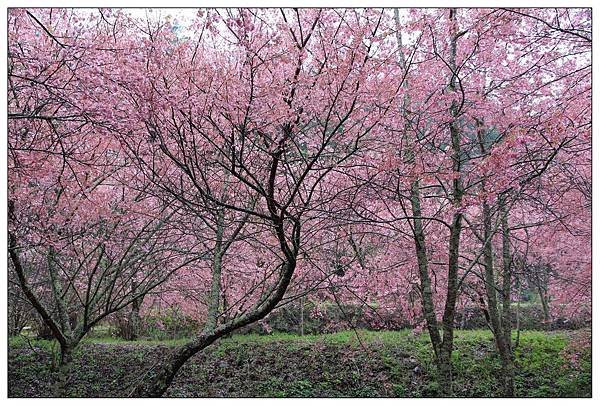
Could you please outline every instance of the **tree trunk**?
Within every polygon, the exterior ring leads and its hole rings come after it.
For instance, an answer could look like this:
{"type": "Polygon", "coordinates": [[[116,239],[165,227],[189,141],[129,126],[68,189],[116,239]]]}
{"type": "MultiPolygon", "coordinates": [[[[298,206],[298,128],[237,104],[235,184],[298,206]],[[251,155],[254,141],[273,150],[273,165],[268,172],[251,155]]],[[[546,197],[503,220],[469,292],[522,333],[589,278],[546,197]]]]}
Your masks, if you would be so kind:
{"type": "MultiPolygon", "coordinates": [[[[456,303],[458,295],[458,278],[461,223],[462,216],[459,211],[454,217],[449,243],[449,255],[448,276],[446,301],[442,321],[443,337],[441,349],[438,359],[438,366],[439,382],[442,396],[452,396],[453,392],[452,381],[452,371],[451,358],[453,347],[454,322],[456,309],[456,303]]],[[[462,193],[461,189],[454,190],[462,193]]]]}
{"type": "Polygon", "coordinates": [[[304,297],[303,295],[300,299],[300,335],[303,336],[304,336],[304,297]]]}
{"type": "Polygon", "coordinates": [[[506,348],[502,361],[504,382],[504,396],[509,397],[514,397],[514,363],[512,347],[512,329],[511,306],[512,268],[512,262],[510,250],[510,239],[508,221],[508,209],[506,205],[506,196],[502,196],[499,202],[502,227],[502,247],[503,269],[502,295],[503,299],[502,310],[502,318],[503,338],[506,348]]]}
{"type": "Polygon", "coordinates": [[[544,314],[544,328],[547,329],[549,328],[551,318],[549,308],[546,291],[542,286],[538,286],[538,291],[540,299],[542,305],[542,309],[544,314]]]}
{"type": "MultiPolygon", "coordinates": [[[[205,331],[193,340],[173,350],[163,362],[158,363],[142,377],[139,383],[130,394],[131,397],[160,397],[166,392],[180,368],[188,359],[214,342],[239,328],[260,320],[273,310],[283,297],[289,285],[296,266],[295,256],[288,256],[288,262],[283,263],[279,281],[268,295],[254,310],[227,323],[219,326],[210,333],[205,331]]],[[[292,255],[297,255],[297,251],[293,251],[292,255]]]]}
{"type": "Polygon", "coordinates": [[[431,281],[428,269],[428,262],[426,250],[425,234],[423,229],[419,186],[419,181],[416,180],[411,183],[411,191],[410,195],[413,221],[413,231],[419,274],[421,289],[421,299],[423,311],[427,326],[430,338],[436,357],[438,356],[441,344],[441,338],[433,300],[431,281]]]}
{"type": "Polygon", "coordinates": [[[487,300],[488,313],[493,333],[496,341],[496,345],[500,353],[504,348],[502,329],[498,307],[497,285],[494,271],[493,258],[492,236],[491,225],[491,215],[489,205],[485,202],[483,205],[483,218],[484,232],[483,236],[484,242],[484,250],[483,255],[484,259],[485,281],[485,285],[487,300]]]}
{"type": "MultiPolygon", "coordinates": [[[[443,397],[451,397],[453,394],[452,359],[452,344],[448,345],[443,345],[436,360],[437,374],[437,379],[440,390],[440,395],[443,397]]],[[[443,341],[447,344],[449,342],[443,341]]]]}
{"type": "MultiPolygon", "coordinates": [[[[460,211],[462,202],[463,190],[461,175],[461,136],[458,119],[461,111],[457,100],[453,100],[449,111],[453,119],[449,126],[452,149],[453,170],[456,175],[452,185],[452,202],[456,212],[453,217],[453,222],[450,233],[447,296],[442,320],[443,338],[440,333],[432,296],[431,281],[428,270],[428,261],[426,253],[425,238],[422,222],[419,179],[415,179],[411,184],[410,197],[412,213],[412,224],[418,263],[422,304],[424,315],[435,355],[438,372],[438,380],[442,394],[446,396],[452,396],[452,369],[451,360],[453,348],[453,338],[456,304],[458,293],[458,281],[459,255],[462,215],[460,211]]],[[[456,18],[456,9],[451,9],[449,17],[452,25],[450,35],[450,52],[449,65],[451,72],[448,89],[457,95],[457,78],[456,59],[457,43],[459,36],[456,18]]],[[[413,140],[409,139],[405,160],[408,164],[414,162],[414,152],[412,148],[413,140]]],[[[401,47],[399,11],[395,9],[395,17],[398,43],[401,47]]],[[[409,122],[407,113],[409,100],[406,94],[403,103],[403,110],[404,118],[409,122]]],[[[406,69],[403,53],[399,52],[399,64],[406,69]]],[[[402,85],[407,86],[406,82],[402,85]]]]}
{"type": "Polygon", "coordinates": [[[69,317],[69,313],[67,308],[67,304],[64,299],[62,285],[55,261],[56,261],[56,253],[53,247],[50,247],[47,256],[47,265],[51,283],[51,289],[56,305],[59,324],[61,330],[66,337],[72,336],[71,321],[69,317]]]}
{"type": "Polygon", "coordinates": [[[518,284],[517,292],[518,296],[516,310],[516,316],[515,314],[516,322],[516,336],[514,348],[518,348],[520,341],[520,298],[521,290],[520,292],[520,287],[518,284]]]}
{"type": "MultiPolygon", "coordinates": [[[[497,350],[501,361],[501,384],[504,396],[511,397],[514,395],[514,373],[513,368],[511,344],[510,340],[511,326],[510,313],[508,313],[509,320],[506,320],[506,295],[507,291],[506,280],[509,284],[508,289],[508,305],[510,309],[510,277],[507,279],[503,279],[502,298],[502,314],[500,314],[497,292],[498,290],[494,271],[492,238],[493,238],[491,227],[492,220],[489,206],[485,203],[483,204],[484,246],[484,254],[485,286],[488,304],[488,312],[497,350]]],[[[504,274],[502,278],[507,278],[504,274]]]]}
{"type": "Polygon", "coordinates": [[[60,350],[61,350],[59,364],[57,371],[58,376],[55,385],[54,392],[55,390],[54,397],[67,397],[67,390],[71,373],[73,358],[73,351],[75,346],[71,344],[61,345],[60,350]]]}
{"type": "Polygon", "coordinates": [[[206,333],[211,333],[216,328],[220,311],[221,283],[223,249],[224,219],[224,213],[222,209],[220,209],[217,215],[216,227],[216,239],[213,253],[212,274],[210,295],[209,300],[207,321],[204,328],[206,333]]]}
{"type": "MultiPolygon", "coordinates": [[[[438,360],[438,370],[442,396],[452,396],[453,392],[452,383],[452,366],[451,361],[453,346],[454,323],[458,293],[458,281],[460,241],[462,226],[462,202],[464,190],[462,178],[462,164],[461,135],[458,118],[460,114],[460,107],[457,98],[451,101],[450,113],[453,118],[449,125],[452,154],[452,168],[455,176],[452,182],[452,201],[455,212],[451,226],[448,250],[448,269],[446,299],[442,321],[443,337],[442,346],[438,360]]],[[[450,33],[450,45],[449,66],[451,74],[448,89],[458,97],[457,86],[457,67],[456,62],[457,44],[459,36],[456,9],[449,9],[449,17],[451,26],[450,33]]]]}
{"type": "Polygon", "coordinates": [[[141,306],[143,299],[141,296],[140,298],[134,299],[131,304],[130,319],[129,317],[130,327],[130,335],[129,339],[133,341],[137,340],[139,338],[141,330],[141,319],[140,312],[141,306]]]}
{"type": "MultiPolygon", "coordinates": [[[[418,268],[420,287],[421,305],[433,350],[438,371],[447,369],[443,366],[440,369],[441,355],[442,340],[439,329],[439,325],[435,311],[433,296],[431,279],[429,273],[425,233],[422,219],[420,185],[420,180],[417,178],[412,181],[410,185],[410,199],[412,218],[411,223],[415,246],[418,268]]],[[[404,153],[404,161],[408,164],[415,164],[415,158],[414,145],[417,140],[410,137],[407,138],[407,147],[404,153]]],[[[408,114],[410,99],[407,91],[403,99],[402,113],[406,123],[404,129],[404,133],[408,135],[409,129],[409,124],[410,119],[408,114]]],[[[400,25],[400,18],[398,9],[394,9],[396,29],[396,34],[399,50],[402,45],[402,39],[400,25]]],[[[398,56],[400,65],[403,69],[407,69],[405,59],[403,54],[399,51],[398,56]]],[[[406,79],[402,85],[404,89],[408,89],[408,82],[406,79]]]]}
{"type": "Polygon", "coordinates": [[[178,371],[188,359],[217,340],[220,336],[212,334],[208,336],[202,335],[191,342],[173,350],[165,361],[157,364],[142,377],[142,382],[134,388],[134,390],[128,395],[131,397],[160,397],[164,394],[171,384],[178,371]]]}

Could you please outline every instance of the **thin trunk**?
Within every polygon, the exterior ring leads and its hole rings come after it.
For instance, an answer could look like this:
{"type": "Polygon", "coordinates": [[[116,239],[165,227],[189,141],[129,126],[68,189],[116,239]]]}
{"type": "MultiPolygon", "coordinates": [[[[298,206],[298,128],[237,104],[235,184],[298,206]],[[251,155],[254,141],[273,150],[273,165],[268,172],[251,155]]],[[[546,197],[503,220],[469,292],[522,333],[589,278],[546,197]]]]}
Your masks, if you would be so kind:
{"type": "Polygon", "coordinates": [[[520,303],[521,291],[520,284],[518,276],[516,280],[517,286],[517,296],[516,317],[516,338],[514,348],[518,348],[520,343],[520,303]]]}
{"type": "Polygon", "coordinates": [[[504,311],[505,307],[504,298],[505,298],[504,291],[505,287],[503,283],[502,299],[502,314],[500,314],[497,292],[497,286],[494,269],[493,260],[492,232],[491,227],[492,220],[489,206],[485,202],[483,205],[484,243],[484,257],[485,283],[488,305],[488,312],[493,333],[497,349],[500,356],[502,369],[501,374],[501,383],[503,390],[503,395],[507,397],[512,397],[514,393],[512,357],[510,338],[510,320],[507,328],[504,311]],[[508,327],[508,338],[506,333],[508,327]]]}
{"type": "MultiPolygon", "coordinates": [[[[452,380],[452,369],[451,360],[453,348],[454,328],[454,322],[458,292],[458,282],[460,239],[462,228],[462,200],[463,196],[462,167],[461,134],[458,119],[460,106],[456,98],[451,102],[450,113],[453,118],[449,125],[452,153],[452,168],[455,176],[452,183],[452,201],[455,212],[452,220],[448,250],[448,270],[446,300],[442,322],[443,340],[438,363],[439,376],[442,395],[449,396],[453,395],[452,380]]],[[[449,66],[451,70],[451,76],[449,86],[449,90],[457,96],[457,68],[456,63],[457,43],[459,35],[456,17],[456,9],[450,9],[450,49],[449,66]]]]}
{"type": "Polygon", "coordinates": [[[442,320],[443,338],[441,349],[438,359],[438,368],[441,390],[443,395],[450,396],[453,394],[452,381],[452,369],[451,360],[453,348],[454,328],[454,321],[456,309],[456,303],[458,295],[459,245],[461,229],[461,215],[459,214],[454,216],[449,243],[449,256],[448,277],[446,301],[442,320]]]}
{"type": "Polygon", "coordinates": [[[506,347],[506,351],[503,358],[504,392],[504,396],[509,397],[514,397],[514,364],[512,348],[512,335],[511,302],[512,270],[510,247],[510,239],[508,221],[508,212],[506,196],[502,196],[499,201],[502,229],[502,256],[503,260],[502,289],[502,321],[503,337],[506,347]]]}
{"type": "MultiPolygon", "coordinates": [[[[458,280],[459,256],[462,215],[460,209],[462,202],[463,189],[461,175],[461,137],[458,120],[460,106],[457,100],[453,100],[449,111],[453,118],[449,126],[452,148],[453,170],[456,176],[452,186],[452,200],[455,211],[450,231],[449,248],[448,280],[446,300],[442,321],[443,337],[440,336],[439,327],[432,298],[431,281],[428,270],[428,262],[426,252],[425,237],[422,222],[419,179],[415,179],[411,184],[410,196],[413,222],[412,222],[421,287],[422,306],[433,348],[435,353],[438,372],[438,381],[442,394],[448,396],[452,394],[452,369],[451,360],[453,345],[454,322],[458,292],[458,280]]],[[[451,76],[448,89],[457,94],[456,58],[457,42],[459,37],[455,9],[451,9],[449,18],[451,26],[450,51],[449,65],[451,70],[451,76]]],[[[405,159],[406,163],[414,163],[413,140],[409,139],[405,159]]],[[[400,31],[399,13],[395,9],[395,15],[398,45],[402,46],[400,31]]],[[[407,94],[404,99],[403,112],[405,119],[408,123],[407,109],[409,101],[407,94]]],[[[403,53],[399,52],[399,63],[406,69],[403,53]]]]}
{"type": "Polygon", "coordinates": [[[549,328],[550,324],[551,317],[550,314],[546,291],[542,286],[538,286],[538,292],[542,306],[543,311],[544,315],[544,328],[549,328]]]}
{"type": "Polygon", "coordinates": [[[439,355],[441,344],[441,338],[433,300],[432,287],[431,280],[428,269],[428,262],[426,250],[425,234],[423,229],[420,197],[419,180],[416,180],[411,183],[411,188],[410,195],[413,220],[413,230],[418,267],[421,289],[421,298],[423,311],[434,352],[437,358],[439,355]]]}
{"type": "Polygon", "coordinates": [[[221,283],[222,267],[223,246],[224,224],[224,214],[223,209],[219,209],[217,216],[216,233],[216,238],[213,256],[212,273],[211,288],[209,300],[208,313],[207,321],[205,325],[205,332],[209,333],[213,332],[217,325],[220,312],[221,283]]]}
{"type": "MultiPolygon", "coordinates": [[[[418,178],[411,182],[410,189],[410,198],[412,217],[412,228],[415,245],[419,275],[421,292],[421,303],[429,334],[436,358],[438,357],[441,345],[441,338],[433,300],[432,285],[428,269],[428,263],[426,247],[426,241],[422,218],[420,188],[420,181],[418,178]]],[[[398,56],[400,65],[404,70],[408,69],[402,50],[402,39],[400,27],[399,9],[395,9],[394,12],[396,28],[396,35],[399,49],[398,56]]],[[[405,151],[404,161],[408,164],[415,164],[415,158],[414,146],[417,141],[416,135],[414,140],[409,136],[407,140],[407,147],[405,151]]],[[[403,101],[402,111],[405,124],[404,132],[407,136],[409,129],[408,122],[409,124],[408,110],[410,102],[408,92],[406,92],[403,101]]],[[[405,90],[409,87],[406,79],[402,85],[405,90]]]]}
{"type": "MultiPolygon", "coordinates": [[[[500,309],[498,299],[498,286],[494,266],[493,238],[495,233],[492,229],[492,214],[488,203],[484,202],[482,207],[483,217],[483,249],[484,269],[485,273],[484,277],[487,300],[487,318],[489,322],[489,326],[492,331],[502,366],[501,381],[504,396],[512,397],[514,393],[514,379],[511,344],[511,326],[510,313],[508,313],[508,325],[506,310],[510,311],[510,277],[507,279],[503,273],[502,302],[502,309],[500,309]],[[508,293],[508,308],[506,304],[506,293],[508,293]],[[506,281],[509,282],[507,290],[506,281]]],[[[481,154],[484,155],[487,151],[485,140],[485,128],[482,120],[476,118],[478,140],[481,154]]],[[[486,179],[484,178],[481,184],[481,191],[486,192],[486,179]]],[[[501,210],[503,210],[503,196],[501,196],[499,202],[501,210]]],[[[504,213],[501,213],[502,219],[504,219],[504,213]]],[[[507,269],[504,264],[503,270],[507,269]]]]}
{"type": "Polygon", "coordinates": [[[138,339],[140,335],[141,329],[141,318],[140,314],[141,306],[143,300],[142,296],[133,300],[131,304],[130,318],[130,340],[134,341],[138,339]]]}
{"type": "Polygon", "coordinates": [[[51,284],[51,289],[54,300],[57,306],[58,318],[61,329],[65,336],[69,337],[72,336],[72,329],[66,303],[63,294],[62,285],[57,271],[55,262],[56,260],[56,253],[53,247],[50,247],[48,252],[47,263],[51,284]]]}
{"type": "Polygon", "coordinates": [[[300,299],[300,335],[303,336],[304,336],[304,297],[303,295],[300,299]]]}
{"type": "Polygon", "coordinates": [[[488,313],[492,329],[499,352],[503,352],[504,348],[503,336],[499,310],[496,279],[494,271],[491,223],[491,215],[489,205],[485,203],[483,204],[484,246],[484,253],[485,285],[487,300],[488,313]]]}

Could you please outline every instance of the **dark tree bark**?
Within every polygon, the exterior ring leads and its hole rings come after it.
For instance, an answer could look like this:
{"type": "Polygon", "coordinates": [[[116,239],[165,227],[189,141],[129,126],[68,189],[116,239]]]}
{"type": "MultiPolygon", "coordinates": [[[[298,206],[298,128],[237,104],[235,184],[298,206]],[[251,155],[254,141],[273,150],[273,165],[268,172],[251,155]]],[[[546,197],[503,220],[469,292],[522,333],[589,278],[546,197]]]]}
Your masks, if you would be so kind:
{"type": "MultiPolygon", "coordinates": [[[[461,133],[458,119],[460,114],[461,107],[459,100],[454,99],[450,107],[450,113],[453,118],[449,125],[449,129],[452,149],[452,169],[457,176],[452,183],[451,196],[452,204],[456,211],[450,226],[448,276],[445,307],[441,324],[442,334],[440,334],[440,324],[437,319],[433,300],[431,279],[429,275],[425,233],[422,221],[420,186],[419,178],[411,183],[410,196],[412,219],[411,225],[414,239],[418,265],[421,293],[421,302],[430,338],[435,355],[436,364],[441,395],[451,396],[453,392],[452,385],[452,358],[456,304],[458,296],[458,280],[460,241],[462,226],[462,215],[460,208],[462,201],[464,190],[461,172],[462,168],[461,133]]],[[[456,58],[457,42],[460,35],[457,26],[455,9],[450,9],[449,16],[452,23],[452,29],[450,33],[450,54],[448,63],[451,73],[448,88],[452,92],[458,95],[456,58]]],[[[414,162],[413,144],[417,141],[409,140],[405,160],[408,164],[414,162]]],[[[399,14],[396,9],[395,17],[398,30],[397,39],[401,46],[399,14]]],[[[404,100],[403,113],[407,122],[411,121],[407,115],[408,105],[408,95],[404,100]]],[[[399,59],[400,65],[406,69],[404,57],[400,51],[399,59]]]]}
{"type": "MultiPolygon", "coordinates": [[[[464,190],[462,178],[462,162],[461,133],[458,119],[461,107],[458,100],[454,99],[451,104],[450,111],[453,118],[449,125],[453,163],[452,168],[456,176],[452,183],[452,201],[455,211],[451,225],[448,252],[448,268],[446,301],[442,320],[443,338],[441,349],[438,359],[438,371],[441,389],[441,393],[446,396],[453,395],[451,358],[453,349],[454,327],[454,322],[456,310],[456,303],[458,296],[458,282],[460,239],[462,228],[462,215],[461,208],[464,190]]],[[[457,43],[460,34],[458,30],[456,18],[456,9],[449,9],[449,16],[452,26],[450,36],[450,55],[448,64],[451,71],[451,77],[449,85],[449,90],[457,95],[457,67],[456,63],[457,43]]]]}
{"type": "Polygon", "coordinates": [[[260,320],[272,311],[283,297],[288,286],[296,266],[295,257],[283,265],[282,276],[271,297],[252,311],[225,324],[219,326],[210,333],[204,332],[193,340],[173,350],[166,359],[156,365],[144,375],[139,383],[129,395],[131,397],[160,397],[166,392],[178,372],[187,360],[213,343],[220,338],[244,326],[260,320]]]}
{"type": "Polygon", "coordinates": [[[512,259],[510,249],[510,231],[508,223],[508,209],[505,195],[500,197],[500,210],[502,229],[502,257],[503,261],[502,276],[502,328],[503,340],[505,347],[505,351],[501,354],[503,370],[503,381],[504,395],[510,397],[514,397],[514,356],[512,348],[512,319],[511,315],[512,259]]]}
{"type": "Polygon", "coordinates": [[[492,240],[493,236],[492,229],[492,217],[490,208],[488,204],[484,203],[483,207],[484,243],[484,254],[485,286],[487,298],[487,306],[489,314],[491,328],[501,362],[502,369],[501,374],[501,382],[504,396],[509,397],[514,396],[514,374],[513,355],[511,345],[511,334],[512,328],[510,314],[510,284],[511,280],[510,269],[510,257],[508,267],[505,258],[506,240],[505,233],[509,232],[505,228],[506,219],[504,213],[501,214],[503,227],[503,262],[502,289],[498,289],[494,269],[492,240]],[[498,290],[500,290],[502,297],[501,307],[499,306],[498,297],[498,290]]]}
{"type": "Polygon", "coordinates": [[[55,389],[54,397],[66,397],[73,363],[73,352],[75,346],[68,343],[65,345],[61,345],[60,350],[60,354],[59,365],[57,370],[58,378],[55,384],[55,389]]]}

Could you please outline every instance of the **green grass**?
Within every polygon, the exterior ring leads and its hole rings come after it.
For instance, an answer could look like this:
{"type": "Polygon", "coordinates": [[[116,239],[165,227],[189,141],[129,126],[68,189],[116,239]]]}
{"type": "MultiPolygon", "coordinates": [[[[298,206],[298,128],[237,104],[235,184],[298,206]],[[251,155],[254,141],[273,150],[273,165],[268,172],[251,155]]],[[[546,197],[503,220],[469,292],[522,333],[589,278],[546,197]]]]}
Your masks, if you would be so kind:
{"type": "Polygon", "coordinates": [[[159,340],[144,340],[128,341],[120,338],[108,337],[94,337],[92,338],[87,338],[83,340],[82,344],[88,343],[89,344],[104,344],[111,345],[109,344],[120,345],[127,345],[158,346],[158,345],[171,347],[180,345],[184,344],[190,340],[183,338],[179,339],[159,340]]]}
{"type": "Polygon", "coordinates": [[[315,335],[307,335],[301,336],[296,334],[275,332],[269,335],[249,334],[245,335],[235,335],[222,341],[230,341],[240,343],[259,343],[278,342],[282,341],[289,342],[298,342],[309,343],[320,342],[332,344],[342,344],[359,345],[363,342],[367,342],[380,341],[386,343],[395,343],[410,335],[410,330],[390,331],[348,330],[335,333],[315,335]]]}
{"type": "MultiPolygon", "coordinates": [[[[235,335],[219,340],[223,344],[232,345],[244,343],[249,344],[255,343],[262,344],[273,342],[285,342],[291,345],[295,343],[312,343],[319,342],[331,344],[347,345],[359,346],[365,343],[379,342],[384,344],[397,343],[403,340],[411,334],[411,330],[391,331],[350,330],[330,334],[312,335],[306,335],[302,336],[289,333],[278,332],[268,335],[253,334],[235,335]]],[[[184,344],[190,340],[185,338],[164,340],[152,340],[144,339],[133,341],[129,341],[119,338],[107,336],[96,336],[83,339],[82,344],[130,345],[163,346],[176,346],[184,344]]],[[[9,344],[14,347],[26,346],[26,340],[22,337],[10,337],[9,344]]],[[[30,341],[44,345],[51,345],[52,341],[44,340],[32,340],[30,341]]]]}
{"type": "MultiPolygon", "coordinates": [[[[185,364],[169,392],[169,396],[328,397],[362,397],[381,396],[414,397],[435,396],[439,394],[429,337],[426,333],[415,334],[408,330],[379,332],[361,330],[319,335],[302,336],[280,333],[269,335],[237,335],[220,340],[185,364]]],[[[521,331],[519,347],[515,351],[517,396],[550,397],[583,397],[591,395],[591,352],[584,349],[577,365],[571,365],[565,355],[573,333],[521,331]]],[[[110,338],[91,338],[84,341],[75,355],[76,368],[70,387],[72,396],[124,396],[123,382],[132,382],[166,352],[163,346],[182,345],[186,340],[128,342],[110,338]]],[[[500,396],[501,392],[498,382],[500,363],[496,354],[492,334],[486,330],[456,331],[453,358],[455,396],[479,397],[500,396]]],[[[48,341],[33,341],[29,344],[25,338],[11,338],[9,342],[9,395],[14,396],[47,396],[48,385],[55,377],[49,367],[50,353],[57,345],[48,341]],[[31,352],[30,344],[37,352],[31,352]]]]}

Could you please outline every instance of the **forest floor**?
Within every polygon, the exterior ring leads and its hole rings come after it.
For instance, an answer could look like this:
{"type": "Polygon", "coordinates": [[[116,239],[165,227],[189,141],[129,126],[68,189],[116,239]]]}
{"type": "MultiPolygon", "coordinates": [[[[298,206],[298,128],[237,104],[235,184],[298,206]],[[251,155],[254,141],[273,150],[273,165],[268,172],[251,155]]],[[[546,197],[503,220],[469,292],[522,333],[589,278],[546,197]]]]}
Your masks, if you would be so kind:
{"type": "MultiPolygon", "coordinates": [[[[173,397],[430,397],[438,395],[438,386],[435,380],[430,343],[425,333],[415,334],[409,331],[346,331],[341,333],[311,336],[300,336],[287,334],[257,335],[237,335],[220,341],[194,357],[183,367],[166,395],[173,397]]],[[[590,330],[559,332],[522,331],[516,352],[516,397],[591,397],[591,367],[590,330]]],[[[126,342],[113,339],[89,339],[77,349],[68,387],[68,395],[78,397],[125,397],[131,387],[169,348],[184,342],[180,340],[126,342]]],[[[500,363],[495,353],[491,332],[482,330],[465,330],[456,332],[454,359],[455,395],[459,397],[487,397],[500,396],[498,381],[500,363]]],[[[55,342],[16,337],[9,340],[9,397],[52,397],[52,387],[57,375],[52,365],[57,346],[55,342]]]]}

